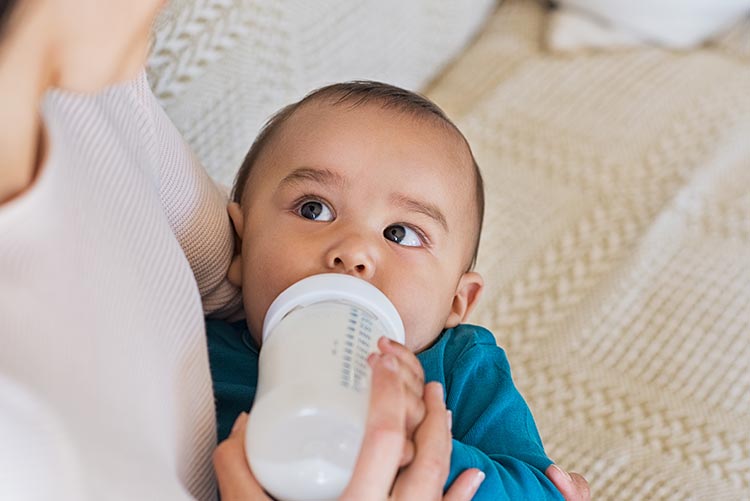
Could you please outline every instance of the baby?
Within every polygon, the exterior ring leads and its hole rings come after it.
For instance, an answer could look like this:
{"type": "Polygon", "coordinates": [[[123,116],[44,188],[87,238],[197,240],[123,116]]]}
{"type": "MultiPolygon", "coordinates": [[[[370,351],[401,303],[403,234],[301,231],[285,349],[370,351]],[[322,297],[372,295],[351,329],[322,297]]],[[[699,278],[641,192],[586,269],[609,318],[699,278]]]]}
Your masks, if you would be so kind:
{"type": "MultiPolygon", "coordinates": [[[[207,320],[209,354],[217,404],[219,440],[226,438],[237,415],[252,406],[257,378],[257,361],[265,312],[278,294],[298,280],[318,273],[347,273],[372,283],[392,301],[403,319],[406,335],[405,347],[381,340],[379,347],[396,355],[418,402],[425,381],[439,381],[445,388],[446,407],[453,412],[453,446],[448,486],[464,469],[476,467],[487,475],[474,499],[563,499],[544,472],[553,462],[546,456],[531,413],[512,381],[508,361],[490,331],[463,323],[476,304],[483,288],[483,278],[472,269],[476,260],[484,209],[483,181],[467,140],[435,104],[409,91],[376,82],[352,82],[325,87],[282,109],[269,121],[252,146],[238,174],[229,211],[237,235],[239,253],[230,267],[229,280],[242,287],[246,319],[238,322],[207,320]]],[[[409,429],[414,430],[425,413],[416,406],[409,418],[409,429]]]]}

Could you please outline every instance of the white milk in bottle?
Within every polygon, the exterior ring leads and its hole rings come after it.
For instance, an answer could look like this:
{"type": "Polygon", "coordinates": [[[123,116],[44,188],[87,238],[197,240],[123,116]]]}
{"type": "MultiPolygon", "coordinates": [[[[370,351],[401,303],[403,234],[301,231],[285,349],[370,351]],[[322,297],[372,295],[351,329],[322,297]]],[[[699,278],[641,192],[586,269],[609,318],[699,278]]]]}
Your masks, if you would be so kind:
{"type": "Polygon", "coordinates": [[[404,328],[396,309],[382,292],[364,280],[341,274],[323,274],[309,277],[294,284],[279,295],[269,308],[264,321],[257,391],[246,433],[246,450],[251,468],[258,481],[275,498],[285,501],[319,501],[336,499],[350,480],[362,441],[369,400],[370,370],[367,360],[370,353],[377,351],[376,341],[383,336],[404,343],[404,328]]]}

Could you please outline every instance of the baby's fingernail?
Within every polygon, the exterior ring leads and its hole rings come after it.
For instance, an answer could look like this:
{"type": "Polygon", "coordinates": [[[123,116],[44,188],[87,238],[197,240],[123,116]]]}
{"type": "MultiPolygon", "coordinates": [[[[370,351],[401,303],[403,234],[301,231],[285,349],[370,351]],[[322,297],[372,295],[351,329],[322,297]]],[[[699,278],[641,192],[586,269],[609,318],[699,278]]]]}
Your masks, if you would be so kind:
{"type": "Polygon", "coordinates": [[[478,488],[485,479],[486,475],[483,471],[479,471],[475,476],[473,482],[473,487],[478,488]]]}
{"type": "Polygon", "coordinates": [[[382,343],[383,348],[387,349],[390,348],[394,347],[397,343],[391,339],[386,336],[382,336],[379,341],[379,343],[382,343]]]}
{"type": "Polygon", "coordinates": [[[452,430],[452,412],[451,410],[447,410],[447,418],[448,426],[449,430],[452,430]]]}
{"type": "Polygon", "coordinates": [[[372,367],[373,367],[376,362],[377,357],[378,359],[378,354],[374,353],[372,353],[368,356],[367,361],[371,368],[372,367]]]}
{"type": "Polygon", "coordinates": [[[389,370],[394,372],[397,371],[397,364],[396,359],[393,355],[387,354],[382,357],[382,362],[385,367],[389,370]]]}
{"type": "Polygon", "coordinates": [[[567,481],[567,482],[572,483],[572,479],[568,472],[562,469],[562,468],[555,464],[554,465],[553,463],[552,468],[558,471],[567,481]]]}

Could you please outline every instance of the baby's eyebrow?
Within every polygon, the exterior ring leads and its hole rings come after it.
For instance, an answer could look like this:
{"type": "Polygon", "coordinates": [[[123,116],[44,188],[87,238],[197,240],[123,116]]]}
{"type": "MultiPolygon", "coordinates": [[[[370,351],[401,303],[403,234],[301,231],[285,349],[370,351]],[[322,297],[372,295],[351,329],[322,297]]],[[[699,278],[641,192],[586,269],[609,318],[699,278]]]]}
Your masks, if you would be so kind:
{"type": "Polygon", "coordinates": [[[440,209],[435,205],[414,199],[404,194],[396,193],[391,196],[392,202],[396,205],[408,210],[419,213],[431,218],[440,224],[445,230],[447,232],[449,231],[446,218],[440,209]]]}
{"type": "Polygon", "coordinates": [[[335,185],[343,189],[347,184],[347,179],[339,173],[326,169],[320,169],[308,167],[301,167],[296,169],[286,176],[279,184],[279,188],[288,185],[304,181],[310,181],[324,185],[335,185]]]}

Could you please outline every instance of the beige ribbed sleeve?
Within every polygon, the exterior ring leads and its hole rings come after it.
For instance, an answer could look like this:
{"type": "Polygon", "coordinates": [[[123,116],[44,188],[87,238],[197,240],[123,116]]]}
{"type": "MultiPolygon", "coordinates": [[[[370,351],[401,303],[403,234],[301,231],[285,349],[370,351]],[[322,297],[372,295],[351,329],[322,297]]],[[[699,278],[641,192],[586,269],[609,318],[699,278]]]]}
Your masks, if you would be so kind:
{"type": "Polygon", "coordinates": [[[154,102],[144,76],[91,97],[53,91],[44,101],[43,114],[50,141],[49,156],[35,184],[24,194],[0,208],[0,500],[50,499],[65,500],[215,499],[216,491],[210,459],[216,442],[213,399],[202,308],[191,265],[195,267],[205,297],[227,298],[220,271],[232,249],[225,239],[228,228],[221,195],[199,177],[200,168],[154,102]],[[196,258],[197,240],[212,239],[205,261],[196,258]]]}
{"type": "Polygon", "coordinates": [[[158,145],[157,155],[160,167],[160,195],[166,215],[195,275],[203,303],[204,311],[207,315],[226,317],[235,314],[242,308],[240,291],[226,280],[226,273],[232,257],[234,245],[233,230],[226,209],[228,198],[224,189],[217,186],[208,175],[198,159],[156,101],[148,88],[144,88],[140,97],[149,111],[153,133],[158,145]]]}

